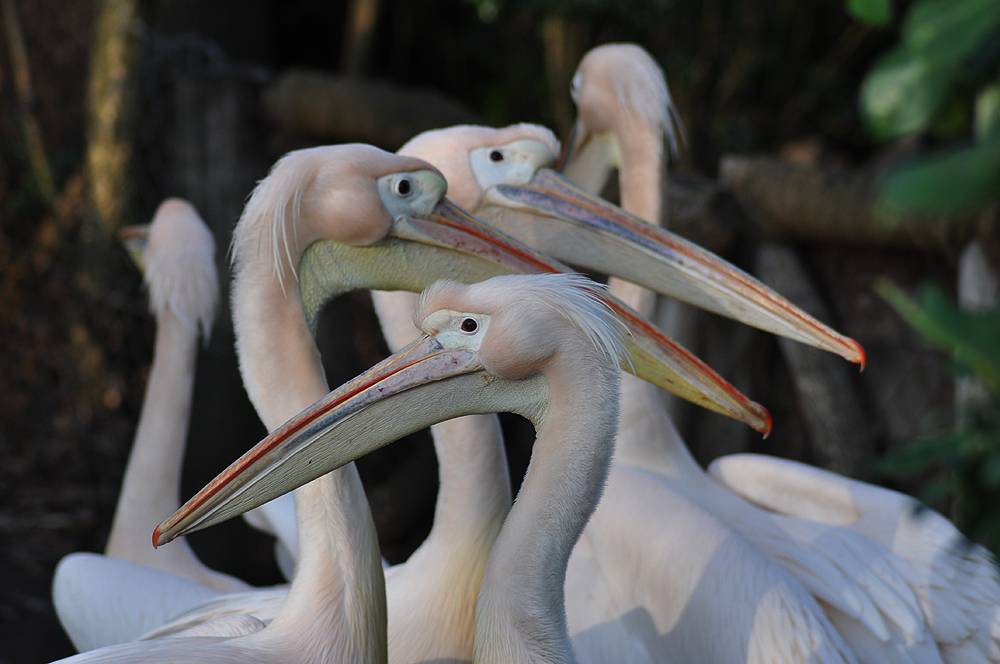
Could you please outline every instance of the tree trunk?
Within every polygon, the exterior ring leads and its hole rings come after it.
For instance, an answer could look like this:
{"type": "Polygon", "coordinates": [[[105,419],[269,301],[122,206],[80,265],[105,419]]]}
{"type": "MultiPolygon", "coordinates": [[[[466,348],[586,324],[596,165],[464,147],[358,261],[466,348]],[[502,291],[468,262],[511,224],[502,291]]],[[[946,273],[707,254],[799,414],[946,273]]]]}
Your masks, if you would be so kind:
{"type": "MultiPolygon", "coordinates": [[[[817,465],[850,477],[866,478],[873,449],[873,439],[850,372],[854,366],[833,354],[781,337],[777,340],[790,372],[800,408],[807,428],[812,455],[817,465]]],[[[801,262],[789,246],[766,242],[757,249],[756,271],[761,281],[820,321],[829,323],[830,317],[817,290],[801,262]]]]}
{"type": "Polygon", "coordinates": [[[350,0],[348,4],[347,16],[344,25],[344,39],[341,60],[341,70],[347,77],[358,77],[364,74],[367,66],[371,49],[371,43],[378,17],[380,0],[350,0]]]}
{"type": "Polygon", "coordinates": [[[576,69],[586,50],[589,35],[586,26],[578,21],[570,21],[558,15],[550,15],[543,20],[541,27],[543,39],[545,71],[548,88],[549,108],[556,125],[556,131],[565,136],[569,134],[575,120],[575,110],[570,94],[570,85],[576,69]]]}
{"type": "Polygon", "coordinates": [[[27,54],[20,22],[14,0],[3,0],[2,5],[3,20],[13,74],[18,105],[17,112],[24,136],[29,159],[36,183],[47,205],[51,208],[56,206],[57,197],[54,181],[44,147],[40,126],[34,111],[34,94],[27,54]]]}
{"type": "Polygon", "coordinates": [[[97,19],[94,41],[92,46],[87,101],[87,163],[90,187],[90,202],[96,214],[91,223],[98,237],[109,241],[123,224],[130,194],[128,183],[132,182],[128,174],[132,152],[135,85],[139,46],[136,30],[139,15],[138,0],[102,0],[97,19]]]}

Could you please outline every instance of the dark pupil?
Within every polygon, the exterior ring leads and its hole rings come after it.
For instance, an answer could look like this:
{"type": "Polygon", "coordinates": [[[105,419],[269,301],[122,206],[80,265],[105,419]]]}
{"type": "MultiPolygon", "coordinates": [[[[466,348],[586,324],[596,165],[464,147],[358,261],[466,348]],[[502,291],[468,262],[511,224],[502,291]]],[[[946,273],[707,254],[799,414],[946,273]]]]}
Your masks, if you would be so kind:
{"type": "Polygon", "coordinates": [[[493,150],[490,154],[491,161],[495,162],[499,162],[503,160],[503,154],[498,150],[493,150]]]}
{"type": "Polygon", "coordinates": [[[477,323],[474,319],[468,318],[463,320],[461,327],[462,331],[467,332],[474,332],[477,328],[477,323]]]}
{"type": "Polygon", "coordinates": [[[406,179],[403,179],[397,182],[397,193],[404,196],[410,193],[411,189],[410,181],[406,179]]]}

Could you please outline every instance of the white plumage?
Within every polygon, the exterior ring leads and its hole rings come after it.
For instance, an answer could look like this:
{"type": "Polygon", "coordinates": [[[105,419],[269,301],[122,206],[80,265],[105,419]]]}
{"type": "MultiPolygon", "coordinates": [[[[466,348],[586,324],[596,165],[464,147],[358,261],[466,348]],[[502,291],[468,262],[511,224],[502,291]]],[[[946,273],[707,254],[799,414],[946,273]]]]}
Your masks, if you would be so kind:
{"type": "MultiPolygon", "coordinates": [[[[709,474],[734,492],[719,490],[693,461],[649,386],[626,376],[623,385],[623,417],[616,460],[658,476],[665,486],[674,489],[704,509],[794,577],[821,601],[825,612],[862,662],[1000,662],[1000,586],[992,557],[980,546],[969,543],[946,519],[928,510],[920,510],[910,497],[788,461],[752,456],[717,459],[709,474]],[[769,511],[758,510],[739,499],[740,495],[769,511]]],[[[582,61],[574,82],[580,112],[575,138],[585,147],[590,134],[602,134],[617,148],[603,152],[603,160],[591,154],[590,163],[603,162],[603,173],[618,165],[623,207],[653,222],[662,218],[659,181],[663,178],[663,159],[653,160],[648,150],[633,150],[628,147],[662,140],[667,114],[661,110],[658,123],[624,122],[629,117],[658,117],[620,103],[601,106],[611,79],[620,87],[635,72],[657,66],[648,55],[629,45],[606,45],[592,50],[582,61]]],[[[641,311],[652,301],[634,290],[631,296],[613,280],[610,288],[641,311]]],[[[567,173],[574,168],[570,158],[567,173]]]]}
{"type": "Polygon", "coordinates": [[[180,476],[190,414],[199,333],[207,340],[219,297],[212,235],[193,207],[182,199],[168,199],[161,204],[148,228],[127,229],[125,237],[142,245],[141,260],[149,293],[150,309],[157,321],[154,358],[133,445],[104,556],[86,553],[71,554],[59,562],[53,581],[53,602],[64,628],[79,651],[134,638],[172,616],[178,604],[189,605],[215,594],[248,590],[249,586],[240,580],[205,567],[184,540],[173,550],[155,551],[148,540],[151,529],[179,507],[180,476]],[[179,576],[164,595],[143,592],[137,581],[143,566],[165,573],[154,575],[161,580],[179,576]]]}

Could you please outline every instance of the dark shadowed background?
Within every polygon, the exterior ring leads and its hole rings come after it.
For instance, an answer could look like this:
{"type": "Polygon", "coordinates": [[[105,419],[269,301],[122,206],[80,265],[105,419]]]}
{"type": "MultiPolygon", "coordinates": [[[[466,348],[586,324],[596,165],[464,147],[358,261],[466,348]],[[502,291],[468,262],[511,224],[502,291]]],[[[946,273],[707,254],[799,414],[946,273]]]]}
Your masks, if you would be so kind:
{"type": "MultiPolygon", "coordinates": [[[[821,209],[860,208],[880,165],[927,146],[935,137],[876,144],[859,120],[858,91],[864,74],[898,40],[899,27],[872,28],[848,16],[842,0],[477,0],[146,0],[2,0],[4,29],[0,50],[0,664],[43,662],[73,653],[48,599],[52,569],[67,552],[103,550],[149,369],[154,328],[139,275],[113,237],[117,227],[148,222],[162,198],[181,195],[195,204],[216,235],[220,275],[228,276],[228,237],[254,184],[288,150],[332,142],[365,141],[393,151],[417,131],[462,122],[501,125],[523,121],[544,123],[565,138],[575,113],[567,90],[576,64],[589,47],[609,41],[638,41],[662,64],[688,137],[677,164],[679,201],[721,228],[710,246],[863,344],[869,356],[865,372],[706,314],[699,325],[694,351],[774,416],[774,432],[766,440],[735,423],[686,405],[679,410],[680,427],[700,462],[737,451],[763,452],[802,460],[916,493],[934,473],[888,479],[871,462],[948,423],[954,391],[945,356],[908,327],[870,287],[885,275],[909,292],[931,280],[954,292],[958,257],[972,231],[884,237],[814,232],[805,199],[821,209]],[[117,81],[124,92],[105,118],[88,111],[117,81]],[[844,400],[817,412],[814,395],[833,392],[844,400]],[[768,159],[736,159],[721,167],[724,155],[767,155],[768,159]],[[822,188],[844,182],[844,196],[822,188]],[[115,62],[113,44],[125,45],[115,62]]],[[[228,309],[223,308],[209,344],[201,351],[182,495],[187,498],[265,433],[240,386],[228,309]]],[[[437,468],[429,437],[424,433],[359,461],[386,559],[400,563],[431,527],[437,468]]],[[[335,299],[323,313],[319,336],[331,385],[338,385],[387,354],[366,293],[335,299]]],[[[259,585],[279,582],[269,540],[236,520],[190,537],[203,562],[259,585]]],[[[523,419],[504,417],[512,474],[518,479],[526,467],[533,431],[523,419]]],[[[996,206],[976,217],[978,228],[997,228],[996,206]]]]}

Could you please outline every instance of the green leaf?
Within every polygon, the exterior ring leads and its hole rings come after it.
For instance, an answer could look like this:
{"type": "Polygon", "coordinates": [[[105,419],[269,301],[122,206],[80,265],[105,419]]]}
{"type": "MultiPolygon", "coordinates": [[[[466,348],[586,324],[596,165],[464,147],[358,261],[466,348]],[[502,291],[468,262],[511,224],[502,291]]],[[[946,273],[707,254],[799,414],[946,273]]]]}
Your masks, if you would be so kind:
{"type": "Polygon", "coordinates": [[[952,64],[941,65],[922,54],[901,46],[881,58],[866,76],[862,84],[860,100],[862,113],[871,132],[876,139],[886,141],[922,131],[928,127],[947,100],[952,84],[952,64]]]}
{"type": "Polygon", "coordinates": [[[950,100],[938,114],[931,128],[931,135],[939,139],[956,139],[966,135],[970,124],[971,109],[967,100],[961,96],[953,95],[950,100]]]}
{"type": "Polygon", "coordinates": [[[995,308],[986,312],[976,313],[960,310],[950,302],[941,288],[925,288],[920,306],[914,302],[900,289],[886,279],[880,279],[874,286],[876,292],[890,303],[904,319],[934,344],[950,353],[955,360],[974,371],[977,375],[996,396],[1000,396],[1000,308],[995,308]]]}
{"type": "Polygon", "coordinates": [[[990,488],[995,488],[1000,486],[1000,456],[988,456],[980,469],[980,479],[984,485],[990,488]]]}
{"type": "Polygon", "coordinates": [[[1000,23],[1000,4],[995,0],[920,0],[911,7],[903,23],[901,39],[902,43],[916,52],[920,52],[943,65],[956,63],[972,53],[989,33],[1000,23]]]}
{"type": "Polygon", "coordinates": [[[922,159],[891,174],[882,184],[877,213],[890,218],[913,212],[937,215],[949,215],[975,211],[993,199],[1000,197],[1000,133],[989,140],[969,147],[949,151],[922,159]]]}
{"type": "Polygon", "coordinates": [[[973,127],[973,134],[977,142],[984,142],[1000,133],[1000,84],[995,83],[983,89],[977,97],[975,104],[973,127]]]}
{"type": "Polygon", "coordinates": [[[955,483],[950,477],[946,476],[931,481],[924,485],[920,493],[921,501],[928,505],[939,505],[955,491],[955,483]]]}
{"type": "Polygon", "coordinates": [[[941,438],[934,438],[915,441],[904,447],[887,454],[881,459],[874,462],[873,466],[876,471],[888,475],[896,476],[909,474],[923,470],[937,463],[947,462],[956,455],[962,441],[962,436],[954,434],[941,438]]]}
{"type": "Polygon", "coordinates": [[[850,15],[861,22],[871,25],[882,27],[889,25],[892,21],[894,16],[893,8],[890,0],[847,0],[847,10],[850,15]]]}
{"type": "Polygon", "coordinates": [[[924,131],[945,106],[955,78],[963,62],[976,51],[989,36],[1000,28],[1000,3],[996,0],[921,0],[912,6],[904,21],[901,43],[878,61],[863,81],[861,93],[861,109],[871,133],[877,140],[888,140],[924,131]]]}

